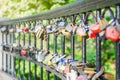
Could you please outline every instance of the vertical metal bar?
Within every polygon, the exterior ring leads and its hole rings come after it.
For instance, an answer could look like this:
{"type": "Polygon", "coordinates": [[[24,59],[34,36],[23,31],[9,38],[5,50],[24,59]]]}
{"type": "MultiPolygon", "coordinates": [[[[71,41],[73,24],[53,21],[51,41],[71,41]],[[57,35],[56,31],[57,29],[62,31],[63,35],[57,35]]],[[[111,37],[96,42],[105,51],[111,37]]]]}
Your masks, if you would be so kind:
{"type": "MultiPolygon", "coordinates": [[[[23,79],[25,79],[25,60],[23,60],[23,79]]],[[[26,44],[26,37],[24,32],[23,34],[23,46],[27,45],[26,44]]],[[[25,26],[26,23],[24,23],[24,27],[26,27],[26,24],[25,26]]]]}
{"type": "MultiPolygon", "coordinates": [[[[31,62],[29,60],[29,73],[28,80],[31,80],[31,62]]],[[[29,33],[29,46],[31,46],[31,33],[29,33]]],[[[31,23],[29,23],[29,28],[31,28],[31,23]]],[[[30,57],[30,52],[29,55],[30,57]]]]}
{"type": "MultiPolygon", "coordinates": [[[[75,46],[74,41],[74,35],[72,31],[71,34],[70,38],[71,42],[71,56],[73,60],[74,58],[74,49],[75,51],[74,46],[75,46]]],[[[71,16],[71,21],[74,25],[74,16],[71,16]]]]}
{"type": "MultiPolygon", "coordinates": [[[[47,36],[47,45],[46,48],[47,46],[47,51],[50,51],[49,50],[49,33],[47,36]]],[[[50,72],[46,70],[47,78],[47,80],[50,80],[50,72]]],[[[49,53],[50,52],[48,52],[48,53],[49,53]]]]}
{"type": "MultiPolygon", "coordinates": [[[[43,67],[40,67],[40,80],[43,80],[43,67]]],[[[43,41],[44,40],[40,39],[40,45],[41,51],[43,48],[43,41]]]]}
{"type": "MultiPolygon", "coordinates": [[[[13,60],[13,75],[15,78],[16,74],[16,68],[15,70],[16,62],[16,57],[12,56],[13,60]]],[[[12,35],[13,39],[13,43],[15,43],[16,42],[15,37],[15,33],[13,31],[13,37],[12,35]]],[[[12,27],[16,29],[16,25],[15,27],[12,27]]]]}
{"type": "MultiPolygon", "coordinates": [[[[120,80],[120,40],[116,42],[116,48],[115,46],[116,52],[116,80],[120,80]]],[[[120,5],[116,5],[116,18],[119,19],[120,17],[120,5]]],[[[120,27],[120,26],[119,25],[119,27],[120,27]]]]}
{"type": "MultiPolygon", "coordinates": [[[[2,71],[4,71],[4,56],[3,47],[2,50],[2,71]]],[[[2,45],[4,42],[4,34],[2,32],[2,45]]]]}
{"type": "MultiPolygon", "coordinates": [[[[54,43],[54,54],[57,54],[57,36],[58,35],[54,34],[54,41],[53,39],[54,43]]],[[[54,73],[54,80],[57,80],[57,77],[54,73]]]]}
{"type": "MultiPolygon", "coordinates": [[[[8,70],[8,61],[7,63],[8,58],[7,53],[5,58],[6,60],[6,67],[5,65],[6,69],[5,72],[9,71],[8,70]]],[[[6,44],[8,44],[8,38],[7,40],[8,36],[7,38],[8,34],[6,32],[6,44]]],[[[8,27],[8,26],[7,25],[7,27],[8,27]]]]}
{"type": "MultiPolygon", "coordinates": [[[[35,70],[34,75],[34,80],[36,80],[37,76],[36,72],[37,74],[37,64],[34,64],[34,70],[35,68],[34,72],[35,70]]],[[[36,40],[36,35],[34,35],[34,46],[36,49],[36,44],[37,38],[36,40]]],[[[36,23],[35,21],[33,26],[35,27],[36,23]]]]}
{"type": "MultiPolygon", "coordinates": [[[[11,75],[11,55],[9,55],[9,72],[11,75]]],[[[10,39],[9,37],[10,43],[11,44],[12,44],[12,40],[11,33],[9,35],[10,39]]],[[[11,24],[10,29],[12,26],[11,24]]]]}
{"type": "MultiPolygon", "coordinates": [[[[99,72],[101,67],[101,41],[98,33],[96,36],[96,71],[99,72]]],[[[97,10],[96,14],[97,16],[97,18],[100,17],[101,13],[101,10],[97,10]]],[[[98,20],[99,19],[97,19],[97,20],[98,20]]]]}
{"type": "Polygon", "coordinates": [[[66,36],[62,35],[62,54],[65,54],[65,37],[66,36]]]}
{"type": "MultiPolygon", "coordinates": [[[[18,60],[18,76],[20,80],[21,80],[21,76],[20,67],[20,63],[21,61],[19,57],[18,60]]],[[[18,42],[20,48],[20,41],[21,35],[22,34],[18,33],[18,42]]],[[[20,28],[20,22],[18,25],[18,28],[20,28]]],[[[19,49],[19,53],[20,55],[20,51],[19,49]]],[[[14,38],[13,39],[14,41],[14,38]]]]}
{"type": "MultiPolygon", "coordinates": [[[[86,63],[86,37],[83,36],[82,39],[82,62],[85,63],[86,63]]],[[[86,14],[84,12],[82,15],[83,20],[85,21],[85,18],[86,14]]]]}

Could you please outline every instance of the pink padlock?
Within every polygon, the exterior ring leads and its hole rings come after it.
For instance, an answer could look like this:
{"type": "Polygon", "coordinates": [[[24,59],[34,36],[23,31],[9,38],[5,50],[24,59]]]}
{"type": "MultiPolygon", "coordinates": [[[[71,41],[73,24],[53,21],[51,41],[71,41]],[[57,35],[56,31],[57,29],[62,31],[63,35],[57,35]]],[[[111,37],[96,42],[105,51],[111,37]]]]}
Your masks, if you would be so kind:
{"type": "Polygon", "coordinates": [[[23,48],[21,51],[21,55],[26,55],[26,52],[23,48]]]}

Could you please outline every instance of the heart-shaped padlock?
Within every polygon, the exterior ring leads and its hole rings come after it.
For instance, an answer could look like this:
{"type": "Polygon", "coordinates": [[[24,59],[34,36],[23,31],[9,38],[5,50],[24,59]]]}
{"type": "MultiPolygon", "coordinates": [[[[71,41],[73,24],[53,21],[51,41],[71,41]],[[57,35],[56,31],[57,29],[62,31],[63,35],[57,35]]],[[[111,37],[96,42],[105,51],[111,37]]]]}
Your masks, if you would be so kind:
{"type": "Polygon", "coordinates": [[[112,41],[117,41],[119,38],[119,32],[117,31],[116,26],[109,26],[111,27],[107,27],[105,34],[106,38],[112,41]]]}

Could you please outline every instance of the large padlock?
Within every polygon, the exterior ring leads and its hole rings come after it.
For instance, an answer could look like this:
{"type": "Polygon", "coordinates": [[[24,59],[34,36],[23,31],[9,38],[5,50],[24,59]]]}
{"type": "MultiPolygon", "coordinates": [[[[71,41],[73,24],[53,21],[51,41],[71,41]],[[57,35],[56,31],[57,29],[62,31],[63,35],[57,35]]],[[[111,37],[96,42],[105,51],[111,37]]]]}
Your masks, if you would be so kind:
{"type": "Polygon", "coordinates": [[[109,26],[111,27],[107,27],[105,34],[106,38],[112,41],[117,41],[118,40],[120,35],[118,31],[117,30],[116,26],[109,26]]]}

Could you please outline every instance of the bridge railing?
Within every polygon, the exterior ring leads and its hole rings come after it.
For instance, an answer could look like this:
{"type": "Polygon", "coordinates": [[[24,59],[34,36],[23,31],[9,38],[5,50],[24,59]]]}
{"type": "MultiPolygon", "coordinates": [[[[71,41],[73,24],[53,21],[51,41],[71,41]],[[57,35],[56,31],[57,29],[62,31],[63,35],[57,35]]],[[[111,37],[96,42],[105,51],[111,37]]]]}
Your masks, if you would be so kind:
{"type": "MultiPolygon", "coordinates": [[[[90,37],[94,38],[95,42],[94,42],[93,46],[95,46],[96,55],[95,59],[96,59],[95,67],[95,71],[93,70],[95,74],[99,73],[101,70],[102,66],[101,51],[102,46],[101,43],[106,39],[105,35],[108,34],[105,32],[110,25],[113,26],[113,25],[117,26],[118,32],[119,30],[120,8],[120,0],[81,0],[55,9],[38,14],[30,16],[15,19],[5,20],[1,21],[2,43],[2,70],[9,74],[19,78],[21,80],[39,80],[37,79],[44,80],[48,80],[52,79],[53,80],[52,76],[54,75],[54,80],[60,79],[64,80],[68,77],[66,77],[69,72],[65,73],[65,70],[57,70],[59,66],[63,66],[63,64],[59,64],[61,60],[73,60],[70,62],[69,61],[67,62],[63,61],[63,62],[65,66],[64,67],[68,69],[67,64],[69,65],[71,71],[71,69],[72,69],[76,71],[79,75],[86,75],[84,69],[87,64],[87,58],[86,60],[87,50],[87,42],[90,38],[90,37]],[[92,26],[90,25],[95,23],[99,23],[103,26],[107,24],[104,29],[95,34],[91,34],[90,32],[92,29],[88,26],[92,26]],[[80,51],[82,52],[82,55],[75,53],[76,48],[75,44],[77,38],[82,40],[80,51]],[[82,58],[80,64],[79,62],[79,66],[82,65],[82,70],[80,67],[74,66],[70,67],[70,65],[75,65],[72,61],[76,63],[77,64],[80,60],[80,56],[82,58]],[[106,22],[106,15],[110,16],[109,17],[108,21],[106,22]],[[65,56],[65,55],[70,57],[68,58],[61,58],[65,56]],[[77,56],[79,60],[75,61],[77,56]],[[58,56],[53,57],[55,55],[60,55],[58,56]],[[79,35],[79,38],[75,36],[79,35]],[[85,31],[86,35],[83,34],[85,31]],[[52,59],[48,59],[51,57],[52,56],[52,59]],[[104,23],[100,23],[100,21],[103,22],[104,23]],[[103,35],[101,36],[102,31],[103,35]],[[69,50],[66,48],[69,47],[69,50]],[[56,60],[60,58],[60,60],[56,60]],[[104,18],[105,21],[103,21],[104,18]],[[80,29],[77,28],[79,27],[80,29]]],[[[115,43],[115,52],[116,74],[116,80],[120,80],[120,43],[118,38],[117,40],[113,40],[112,44],[113,43],[115,43]]],[[[103,79],[100,74],[100,76],[101,80],[103,79]]]]}

